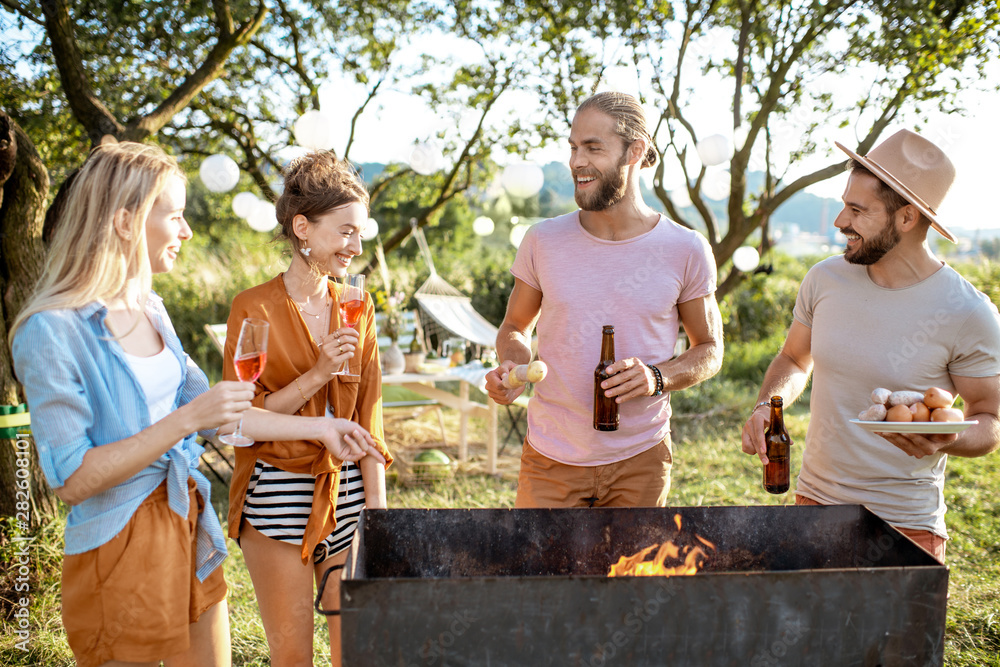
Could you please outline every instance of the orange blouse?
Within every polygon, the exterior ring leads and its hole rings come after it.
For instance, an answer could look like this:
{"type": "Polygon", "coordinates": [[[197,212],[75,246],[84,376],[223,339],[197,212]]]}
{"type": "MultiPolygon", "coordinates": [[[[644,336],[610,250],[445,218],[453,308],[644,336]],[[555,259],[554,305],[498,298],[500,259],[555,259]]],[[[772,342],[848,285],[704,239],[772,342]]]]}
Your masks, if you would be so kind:
{"type": "MultiPolygon", "coordinates": [[[[242,320],[247,317],[262,318],[270,323],[266,366],[257,382],[253,406],[263,408],[267,395],[282,389],[313,367],[318,359],[319,351],[299,311],[285,289],[282,273],[272,280],[243,292],[234,299],[227,324],[223,378],[227,380],[237,380],[233,361],[242,320]]],[[[320,441],[285,441],[257,442],[250,446],[235,448],[236,463],[230,486],[228,533],[230,537],[238,538],[247,488],[257,459],[288,472],[312,474],[316,479],[312,509],[304,534],[301,554],[304,565],[310,563],[313,549],[336,529],[335,512],[342,460],[334,459],[320,441]]],[[[388,465],[393,461],[385,444],[382,417],[381,377],[373,301],[366,292],[364,312],[357,326],[360,338],[356,354],[350,361],[350,371],[354,376],[332,376],[330,381],[307,401],[297,414],[316,417],[325,415],[328,400],[335,416],[350,419],[370,432],[388,465]]],[[[336,329],[338,303],[333,303],[330,330],[336,329]]],[[[328,283],[332,301],[338,300],[338,286],[332,281],[328,283]]]]}

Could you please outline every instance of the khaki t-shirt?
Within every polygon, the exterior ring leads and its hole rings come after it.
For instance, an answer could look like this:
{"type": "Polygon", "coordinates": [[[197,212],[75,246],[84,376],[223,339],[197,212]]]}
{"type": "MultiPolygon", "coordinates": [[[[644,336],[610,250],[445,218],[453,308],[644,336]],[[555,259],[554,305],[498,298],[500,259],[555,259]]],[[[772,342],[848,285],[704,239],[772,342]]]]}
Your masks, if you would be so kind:
{"type": "Polygon", "coordinates": [[[990,377],[1000,374],[1000,322],[996,305],[947,265],[922,282],[899,290],[879,287],[869,277],[865,266],[852,265],[838,255],[812,267],[801,285],[793,317],[811,329],[811,351],[814,361],[810,418],[803,463],[796,492],[825,504],[864,504],[883,519],[900,527],[927,530],[946,537],[943,485],[947,455],[939,454],[918,459],[907,455],[886,440],[849,422],[871,403],[870,394],[876,388],[923,391],[932,386],[955,392],[951,376],[990,377]]]}

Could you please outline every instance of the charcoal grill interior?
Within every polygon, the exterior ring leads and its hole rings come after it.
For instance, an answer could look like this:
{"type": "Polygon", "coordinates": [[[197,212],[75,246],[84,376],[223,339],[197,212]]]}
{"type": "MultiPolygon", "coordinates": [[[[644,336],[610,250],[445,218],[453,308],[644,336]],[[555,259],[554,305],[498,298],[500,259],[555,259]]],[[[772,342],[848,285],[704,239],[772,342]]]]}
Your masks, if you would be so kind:
{"type": "Polygon", "coordinates": [[[517,577],[565,575],[605,576],[611,564],[652,544],[671,540],[680,545],[695,545],[695,533],[716,545],[702,572],[742,572],[848,568],[941,567],[937,561],[867,509],[856,505],[842,506],[795,506],[578,509],[366,510],[358,534],[349,569],[355,579],[410,578],[517,577]],[[683,529],[678,533],[673,516],[680,514],[683,529]]]}

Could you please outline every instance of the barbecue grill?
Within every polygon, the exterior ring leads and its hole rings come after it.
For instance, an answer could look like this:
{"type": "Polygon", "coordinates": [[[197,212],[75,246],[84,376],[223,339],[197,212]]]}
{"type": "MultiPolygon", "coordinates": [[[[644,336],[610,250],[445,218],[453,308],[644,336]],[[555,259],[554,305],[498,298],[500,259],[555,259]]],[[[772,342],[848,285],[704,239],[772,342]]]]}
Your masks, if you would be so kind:
{"type": "Polygon", "coordinates": [[[947,568],[861,505],[805,506],[472,510],[364,510],[341,580],[343,664],[351,666],[603,666],[821,665],[942,665],[948,578],[947,568]],[[699,573],[691,576],[607,578],[609,567],[620,558],[666,540],[689,544],[697,536],[714,544],[699,573]]]}

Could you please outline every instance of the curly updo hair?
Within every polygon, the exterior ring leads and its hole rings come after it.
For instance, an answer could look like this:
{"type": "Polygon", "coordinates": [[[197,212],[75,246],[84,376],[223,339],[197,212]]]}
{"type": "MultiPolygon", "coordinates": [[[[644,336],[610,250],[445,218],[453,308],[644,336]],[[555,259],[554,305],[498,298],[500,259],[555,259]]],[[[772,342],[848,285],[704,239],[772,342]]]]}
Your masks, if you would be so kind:
{"type": "Polygon", "coordinates": [[[276,216],[281,228],[278,238],[286,239],[290,244],[294,253],[298,254],[302,242],[293,232],[292,222],[296,215],[302,215],[313,222],[328,211],[356,202],[362,203],[368,211],[369,205],[369,195],[364,183],[350,163],[340,159],[331,151],[315,151],[293,160],[284,171],[284,189],[276,204],[276,216]]]}

